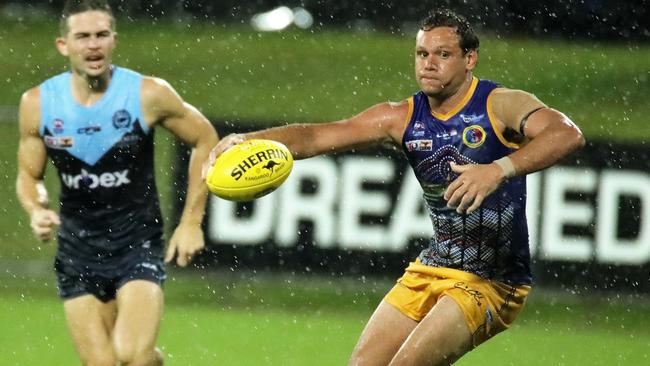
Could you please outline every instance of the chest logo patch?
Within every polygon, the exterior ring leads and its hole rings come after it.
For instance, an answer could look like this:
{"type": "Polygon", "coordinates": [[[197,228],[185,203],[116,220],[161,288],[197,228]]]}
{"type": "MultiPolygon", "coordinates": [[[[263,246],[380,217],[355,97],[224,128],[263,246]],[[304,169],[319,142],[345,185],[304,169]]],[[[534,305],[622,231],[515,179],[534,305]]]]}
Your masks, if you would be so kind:
{"type": "Polygon", "coordinates": [[[465,128],[462,135],[463,139],[463,143],[467,146],[471,148],[476,148],[482,145],[485,141],[487,135],[484,129],[479,125],[472,125],[465,128]]]}
{"type": "Polygon", "coordinates": [[[480,121],[485,118],[485,115],[484,114],[478,115],[467,115],[461,114],[460,117],[466,124],[479,122],[480,121]]]}
{"type": "Polygon", "coordinates": [[[54,119],[53,124],[53,132],[57,134],[59,134],[63,132],[64,130],[64,124],[63,120],[56,118],[58,119],[54,119]]]}
{"type": "Polygon", "coordinates": [[[44,136],[44,141],[45,145],[53,149],[63,149],[72,147],[74,143],[73,137],[69,136],[62,136],[58,137],[50,136],[44,136]]]}
{"type": "Polygon", "coordinates": [[[413,125],[413,133],[412,131],[413,136],[418,137],[422,136],[425,134],[426,126],[423,122],[417,121],[415,121],[413,125]]]}
{"type": "Polygon", "coordinates": [[[427,139],[429,140],[415,140],[407,141],[405,145],[408,151],[432,151],[432,148],[433,144],[431,139],[427,139]]]}
{"type": "Polygon", "coordinates": [[[87,135],[91,135],[93,134],[101,131],[101,126],[99,125],[90,125],[92,126],[82,127],[77,129],[77,134],[87,135]]]}
{"type": "Polygon", "coordinates": [[[114,127],[117,129],[125,129],[130,127],[132,118],[130,114],[127,110],[122,109],[115,112],[112,118],[112,122],[114,127]]]}

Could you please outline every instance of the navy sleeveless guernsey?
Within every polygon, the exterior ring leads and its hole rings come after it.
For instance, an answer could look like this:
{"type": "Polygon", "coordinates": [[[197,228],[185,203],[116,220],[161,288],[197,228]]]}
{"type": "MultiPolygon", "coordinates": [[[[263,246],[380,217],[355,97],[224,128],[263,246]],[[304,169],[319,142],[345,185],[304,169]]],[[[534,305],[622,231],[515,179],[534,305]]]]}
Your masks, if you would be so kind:
{"type": "Polygon", "coordinates": [[[153,133],[145,124],[141,109],[141,91],[142,75],[133,71],[113,66],[111,82],[104,95],[90,107],[82,106],[72,96],[70,71],[63,73],[45,81],[40,87],[41,115],[40,132],[49,155],[58,171],[61,184],[60,204],[61,226],[58,237],[58,257],[86,259],[91,263],[98,263],[108,258],[123,255],[135,247],[147,247],[152,241],[159,244],[162,233],[162,220],[154,178],[153,159],[153,133]]]}
{"type": "Polygon", "coordinates": [[[501,187],[486,198],[479,209],[468,215],[459,213],[447,207],[443,195],[447,187],[458,175],[451,170],[449,163],[453,161],[457,164],[487,164],[511,153],[520,146],[506,140],[500,131],[496,130],[489,101],[491,92],[500,85],[493,82],[474,78],[467,94],[458,106],[444,116],[432,111],[426,95],[421,91],[409,99],[409,116],[403,136],[403,148],[413,170],[424,191],[425,202],[433,224],[434,234],[427,248],[420,253],[419,260],[425,265],[451,268],[473,273],[482,277],[512,284],[528,284],[532,282],[525,210],[526,196],[525,176],[508,179],[501,187]]]}

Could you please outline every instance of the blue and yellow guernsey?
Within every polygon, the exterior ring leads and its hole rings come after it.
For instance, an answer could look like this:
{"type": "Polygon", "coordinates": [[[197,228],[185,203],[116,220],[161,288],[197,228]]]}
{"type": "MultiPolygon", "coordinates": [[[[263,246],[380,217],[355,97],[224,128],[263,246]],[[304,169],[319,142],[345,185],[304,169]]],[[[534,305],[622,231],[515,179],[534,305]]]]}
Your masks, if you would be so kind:
{"type": "Polygon", "coordinates": [[[141,91],[142,75],[123,68],[113,67],[111,83],[102,98],[90,106],[81,106],[72,96],[70,72],[63,73],[45,81],[40,87],[41,119],[40,130],[47,152],[58,171],[61,184],[60,207],[62,225],[59,231],[59,256],[70,256],[95,262],[123,254],[137,246],[147,246],[148,241],[158,238],[162,235],[162,221],[154,178],[153,161],[153,133],[144,122],[141,109],[141,91]]]}
{"type": "Polygon", "coordinates": [[[403,137],[403,149],[424,191],[425,202],[433,224],[434,234],[428,247],[420,253],[419,260],[425,265],[458,269],[491,279],[511,284],[531,284],[531,279],[527,226],[525,212],[526,194],[525,177],[518,177],[507,180],[501,187],[485,199],[480,208],[469,215],[461,214],[447,207],[443,195],[447,187],[458,175],[451,171],[449,163],[453,161],[458,164],[487,164],[509,154],[520,146],[510,142],[496,129],[489,101],[492,91],[500,86],[492,81],[474,79],[468,92],[456,108],[443,116],[432,111],[426,95],[421,91],[409,99],[409,115],[403,137]]]}

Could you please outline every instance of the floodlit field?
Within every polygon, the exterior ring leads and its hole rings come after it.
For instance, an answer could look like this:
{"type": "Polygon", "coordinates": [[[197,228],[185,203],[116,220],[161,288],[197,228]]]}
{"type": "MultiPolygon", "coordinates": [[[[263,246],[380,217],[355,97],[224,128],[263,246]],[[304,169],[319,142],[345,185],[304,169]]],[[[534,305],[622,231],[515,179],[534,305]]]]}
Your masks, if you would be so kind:
{"type": "MultiPolygon", "coordinates": [[[[244,26],[211,25],[195,22],[118,21],[119,42],[115,54],[115,63],[169,80],[183,96],[219,124],[226,120],[298,121],[315,122],[347,117],[379,102],[404,99],[416,91],[413,68],[414,34],[394,35],[376,32],[310,31],[291,30],[278,33],[256,33],[244,26]]],[[[638,140],[650,136],[645,118],[650,112],[646,97],[650,92],[650,44],[606,44],[557,40],[498,38],[486,33],[481,38],[480,60],[476,74],[480,77],[493,79],[513,88],[521,88],[534,93],[544,101],[573,117],[591,138],[638,140]]],[[[22,21],[1,18],[0,39],[5,50],[0,56],[3,66],[0,81],[0,106],[16,104],[23,91],[65,68],[66,64],[54,47],[56,23],[49,21],[22,21]]]]}
{"type": "MultiPolygon", "coordinates": [[[[345,279],[245,272],[214,272],[199,276],[196,272],[174,271],[166,285],[166,307],[159,344],[167,355],[168,365],[297,365],[344,365],[367,319],[382,295],[392,284],[390,280],[345,279]]],[[[515,366],[582,365],[645,365],[650,363],[650,331],[645,320],[650,309],[647,299],[606,298],[602,295],[581,298],[541,290],[533,294],[521,317],[514,327],[463,358],[457,365],[511,365],[515,366]]],[[[25,270],[16,269],[17,278],[4,273],[0,274],[2,311],[0,317],[3,331],[0,335],[0,365],[71,365],[77,362],[66,328],[61,304],[56,297],[51,277],[39,267],[39,272],[25,275],[25,270]]]]}
{"type": "MultiPolygon", "coordinates": [[[[404,99],[416,90],[412,68],[413,35],[327,31],[291,31],[274,34],[256,34],[246,27],[162,22],[119,23],[119,40],[115,63],[167,79],[187,100],[199,108],[219,126],[243,120],[316,122],[346,117],[380,101],[404,99]]],[[[368,280],[266,273],[172,270],[166,289],[166,309],[159,342],[167,356],[168,365],[343,365],[376,304],[390,287],[392,279],[368,280]]],[[[650,138],[646,117],[650,114],[650,45],[571,43],[559,40],[501,39],[485,34],[477,75],[533,92],[550,105],[569,114],[584,130],[588,139],[619,140],[639,143],[650,138]]],[[[580,296],[548,291],[534,291],[527,307],[513,329],[466,356],[457,365],[650,365],[650,328],[646,327],[650,306],[647,299],[625,295],[584,293],[580,296]]],[[[49,266],[55,245],[37,243],[31,236],[26,218],[18,206],[14,192],[18,127],[6,114],[0,120],[0,302],[0,365],[78,365],[67,331],[49,266]]],[[[0,106],[16,106],[23,91],[66,67],[54,48],[56,24],[50,21],[21,22],[0,18],[0,106]]],[[[166,217],[172,211],[170,164],[174,149],[168,133],[156,136],[158,184],[166,217]]],[[[56,199],[56,177],[49,173],[48,184],[56,199]]]]}

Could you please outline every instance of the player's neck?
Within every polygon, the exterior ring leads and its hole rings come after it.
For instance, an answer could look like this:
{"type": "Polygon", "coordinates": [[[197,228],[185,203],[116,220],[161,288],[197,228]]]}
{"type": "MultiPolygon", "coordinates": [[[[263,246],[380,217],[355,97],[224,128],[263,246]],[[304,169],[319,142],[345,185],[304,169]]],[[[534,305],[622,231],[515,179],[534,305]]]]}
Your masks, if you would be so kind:
{"type": "Polygon", "coordinates": [[[101,98],[108,88],[112,78],[112,67],[110,70],[97,76],[81,75],[75,72],[72,73],[72,89],[74,97],[80,104],[88,106],[92,104],[101,98]]]}
{"type": "Polygon", "coordinates": [[[430,108],[437,113],[446,114],[457,106],[464,98],[467,93],[468,93],[473,81],[473,73],[468,72],[465,77],[465,78],[459,87],[446,93],[435,96],[428,96],[430,108]]]}

